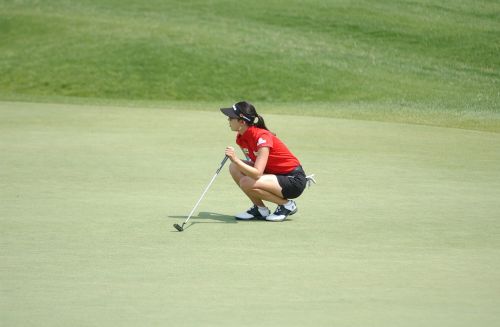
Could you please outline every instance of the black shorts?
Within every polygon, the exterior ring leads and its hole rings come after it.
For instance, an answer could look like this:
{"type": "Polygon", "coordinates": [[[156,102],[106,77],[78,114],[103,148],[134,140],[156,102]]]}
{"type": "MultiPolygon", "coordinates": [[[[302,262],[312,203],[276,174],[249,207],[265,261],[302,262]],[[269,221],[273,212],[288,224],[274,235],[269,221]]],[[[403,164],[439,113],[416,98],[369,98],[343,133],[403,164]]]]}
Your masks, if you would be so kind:
{"type": "Polygon", "coordinates": [[[289,199],[293,199],[299,197],[305,189],[307,183],[306,179],[306,175],[304,171],[300,165],[295,170],[285,175],[276,175],[279,184],[282,188],[282,194],[284,198],[289,199]]]}

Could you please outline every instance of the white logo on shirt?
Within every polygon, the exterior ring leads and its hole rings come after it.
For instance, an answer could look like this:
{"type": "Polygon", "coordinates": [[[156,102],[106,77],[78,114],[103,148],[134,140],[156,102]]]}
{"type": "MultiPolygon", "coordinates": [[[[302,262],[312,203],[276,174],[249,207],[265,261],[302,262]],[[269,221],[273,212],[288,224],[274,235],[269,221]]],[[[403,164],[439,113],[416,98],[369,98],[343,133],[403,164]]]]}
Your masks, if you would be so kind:
{"type": "Polygon", "coordinates": [[[259,138],[257,143],[257,147],[258,146],[262,144],[266,143],[266,140],[262,138],[259,138]]]}

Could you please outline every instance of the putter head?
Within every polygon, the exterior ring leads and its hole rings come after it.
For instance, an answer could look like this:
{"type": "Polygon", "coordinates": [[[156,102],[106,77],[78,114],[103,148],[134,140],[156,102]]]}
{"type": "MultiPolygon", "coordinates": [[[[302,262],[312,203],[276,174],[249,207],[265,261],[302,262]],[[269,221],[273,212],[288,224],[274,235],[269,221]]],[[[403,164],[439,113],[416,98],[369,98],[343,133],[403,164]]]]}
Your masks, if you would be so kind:
{"type": "Polygon", "coordinates": [[[174,224],[173,226],[180,232],[182,232],[183,231],[183,227],[178,224],[174,224]]]}

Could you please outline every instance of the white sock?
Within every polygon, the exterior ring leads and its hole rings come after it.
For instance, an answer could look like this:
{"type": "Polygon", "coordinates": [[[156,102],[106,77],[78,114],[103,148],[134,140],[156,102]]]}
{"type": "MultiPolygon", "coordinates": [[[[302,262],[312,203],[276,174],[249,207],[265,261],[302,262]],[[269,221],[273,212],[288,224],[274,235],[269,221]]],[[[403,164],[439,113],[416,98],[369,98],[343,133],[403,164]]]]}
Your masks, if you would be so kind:
{"type": "Polygon", "coordinates": [[[292,200],[288,200],[288,202],[284,204],[284,207],[289,210],[294,210],[295,208],[295,204],[292,200]]]}
{"type": "Polygon", "coordinates": [[[257,206],[259,211],[261,214],[265,214],[269,213],[269,209],[267,207],[263,207],[257,206]]]}

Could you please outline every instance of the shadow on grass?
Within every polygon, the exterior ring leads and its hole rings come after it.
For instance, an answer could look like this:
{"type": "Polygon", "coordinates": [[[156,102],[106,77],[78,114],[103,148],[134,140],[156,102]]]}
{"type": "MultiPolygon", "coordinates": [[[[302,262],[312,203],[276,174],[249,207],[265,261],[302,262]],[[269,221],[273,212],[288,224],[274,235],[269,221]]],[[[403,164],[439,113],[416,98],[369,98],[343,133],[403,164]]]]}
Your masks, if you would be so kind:
{"type": "MultiPolygon", "coordinates": [[[[185,230],[196,224],[224,223],[235,224],[241,222],[268,222],[264,219],[255,219],[247,221],[243,220],[236,220],[234,216],[226,215],[210,212],[200,212],[197,216],[193,216],[189,219],[188,224],[184,226],[184,230],[185,230]]],[[[187,216],[167,216],[170,218],[178,219],[182,219],[186,220],[187,216]]],[[[287,218],[286,221],[293,221],[293,219],[287,218]]],[[[183,221],[178,223],[181,226],[183,221]]]]}
{"type": "MultiPolygon", "coordinates": [[[[184,228],[184,230],[196,224],[217,223],[226,223],[235,224],[239,222],[233,216],[225,215],[217,213],[209,212],[201,212],[195,216],[191,216],[191,217],[187,224],[184,228]]],[[[169,218],[180,219],[186,219],[188,216],[168,216],[169,218]]]]}

